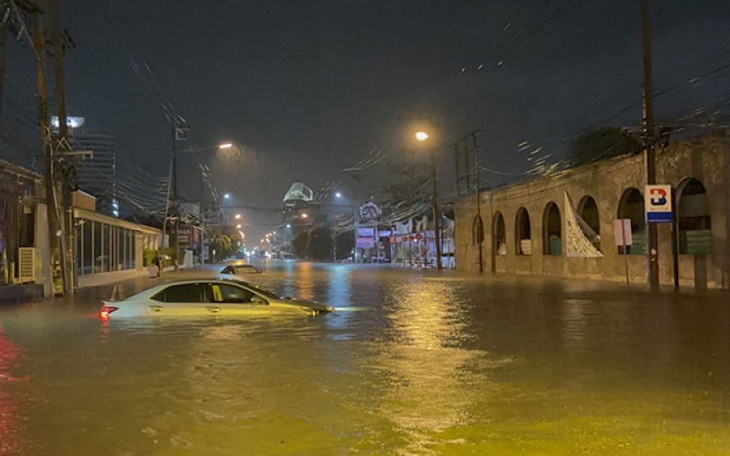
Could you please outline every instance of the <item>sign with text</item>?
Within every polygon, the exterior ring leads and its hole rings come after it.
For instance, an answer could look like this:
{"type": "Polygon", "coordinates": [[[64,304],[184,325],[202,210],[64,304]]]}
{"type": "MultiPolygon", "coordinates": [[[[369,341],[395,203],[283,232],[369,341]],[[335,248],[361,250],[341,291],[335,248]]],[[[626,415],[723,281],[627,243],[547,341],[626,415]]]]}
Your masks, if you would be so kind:
{"type": "Polygon", "coordinates": [[[670,223],[672,220],[672,212],[671,189],[671,185],[647,185],[645,188],[645,202],[646,220],[650,223],[670,223]]]}

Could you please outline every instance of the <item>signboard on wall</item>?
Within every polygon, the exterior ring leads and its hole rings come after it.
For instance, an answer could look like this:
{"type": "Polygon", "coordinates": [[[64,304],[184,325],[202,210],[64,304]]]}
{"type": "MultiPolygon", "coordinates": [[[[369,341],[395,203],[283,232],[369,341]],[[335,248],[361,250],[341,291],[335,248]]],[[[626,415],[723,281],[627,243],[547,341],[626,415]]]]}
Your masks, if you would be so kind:
{"type": "Polygon", "coordinates": [[[632,241],[631,219],[619,219],[614,221],[613,225],[614,231],[614,237],[616,246],[622,247],[623,246],[628,246],[632,245],[633,239],[632,241]]]}
{"type": "Polygon", "coordinates": [[[671,189],[671,185],[646,185],[644,194],[645,200],[646,221],[650,223],[670,223],[672,220],[672,212],[671,189]]]}

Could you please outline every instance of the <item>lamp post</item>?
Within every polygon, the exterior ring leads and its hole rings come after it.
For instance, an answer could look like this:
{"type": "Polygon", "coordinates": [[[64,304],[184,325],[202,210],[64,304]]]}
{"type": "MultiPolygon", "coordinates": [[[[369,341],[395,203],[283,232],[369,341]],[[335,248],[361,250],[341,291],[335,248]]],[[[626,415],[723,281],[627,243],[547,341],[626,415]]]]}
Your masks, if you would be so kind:
{"type": "MultiPolygon", "coordinates": [[[[442,270],[441,247],[441,233],[440,212],[438,206],[438,183],[436,165],[435,149],[433,145],[430,146],[432,169],[432,194],[431,198],[432,210],[434,221],[434,234],[436,261],[436,266],[437,270],[442,270]]],[[[416,140],[426,145],[431,138],[430,134],[424,131],[418,131],[415,135],[416,140]]]]}
{"type": "MultiPolygon", "coordinates": [[[[187,153],[206,152],[212,149],[219,150],[231,149],[234,143],[224,142],[212,147],[205,147],[197,149],[184,149],[179,151],[177,145],[178,141],[185,141],[187,138],[186,133],[189,129],[188,124],[173,122],[172,127],[172,155],[170,175],[170,181],[172,193],[172,208],[171,208],[173,223],[171,233],[171,244],[174,248],[175,254],[179,255],[179,235],[180,213],[178,189],[177,163],[179,152],[187,153]]],[[[164,229],[169,215],[166,208],[165,218],[163,222],[163,237],[164,235],[164,229]]],[[[201,193],[201,218],[202,220],[204,198],[201,193]]],[[[204,179],[201,173],[201,192],[203,191],[203,187],[202,180],[204,179]]],[[[179,261],[176,260],[175,269],[177,270],[179,261]]],[[[168,193],[168,206],[170,203],[169,191],[168,193]]],[[[201,257],[203,256],[202,247],[201,249],[201,257]]]]}

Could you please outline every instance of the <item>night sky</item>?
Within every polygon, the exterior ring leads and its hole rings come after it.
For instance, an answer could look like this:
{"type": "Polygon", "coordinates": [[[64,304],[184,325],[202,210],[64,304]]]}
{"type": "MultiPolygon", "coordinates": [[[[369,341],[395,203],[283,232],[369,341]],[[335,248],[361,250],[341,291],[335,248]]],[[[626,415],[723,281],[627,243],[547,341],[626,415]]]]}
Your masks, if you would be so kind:
{"type": "MultiPolygon", "coordinates": [[[[232,191],[238,203],[255,209],[243,210],[253,238],[282,222],[278,210],[291,183],[300,180],[315,190],[331,181],[356,200],[362,200],[387,170],[381,163],[358,175],[360,182],[341,170],[364,160],[370,151],[381,150],[386,158],[404,152],[405,118],[429,116],[439,124],[440,172],[447,177],[454,174],[449,145],[472,130],[482,129],[480,163],[493,172],[484,172],[484,179],[495,185],[520,179],[531,166],[526,157],[539,146],[545,159],[559,161],[564,157],[566,143],[586,129],[604,126],[636,126],[641,118],[641,38],[638,0],[346,1],[294,1],[78,0],[61,2],[65,25],[77,46],[65,63],[70,114],[84,116],[93,128],[116,134],[119,152],[160,177],[167,174],[171,150],[170,127],[162,105],[170,106],[190,124],[189,144],[202,149],[227,139],[241,146],[235,160],[212,151],[183,157],[180,164],[181,193],[198,200],[200,183],[193,173],[196,160],[211,164],[219,192],[232,191]]],[[[730,2],[721,0],[664,0],[651,2],[657,122],[691,126],[710,118],[705,114],[691,119],[686,116],[697,109],[722,111],[711,126],[723,125],[730,91],[730,2]]],[[[27,46],[9,45],[6,111],[16,108],[34,115],[32,60],[27,46]]]]}

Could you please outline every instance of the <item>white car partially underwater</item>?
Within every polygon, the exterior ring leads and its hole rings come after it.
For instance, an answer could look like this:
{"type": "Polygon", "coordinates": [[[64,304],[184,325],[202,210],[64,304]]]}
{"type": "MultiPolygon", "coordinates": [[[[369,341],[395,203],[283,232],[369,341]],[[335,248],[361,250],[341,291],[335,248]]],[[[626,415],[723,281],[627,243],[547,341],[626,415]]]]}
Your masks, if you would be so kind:
{"type": "Polygon", "coordinates": [[[99,313],[100,318],[104,320],[131,317],[158,316],[201,316],[208,315],[231,316],[248,316],[274,314],[302,314],[315,315],[333,312],[335,308],[318,302],[278,296],[274,293],[258,286],[239,280],[217,279],[198,279],[170,282],[157,285],[123,300],[115,301],[104,301],[99,313]]]}
{"type": "Polygon", "coordinates": [[[222,269],[218,274],[219,278],[224,279],[239,279],[252,274],[260,274],[263,272],[258,268],[252,264],[244,263],[235,263],[227,266],[222,269]]]}

